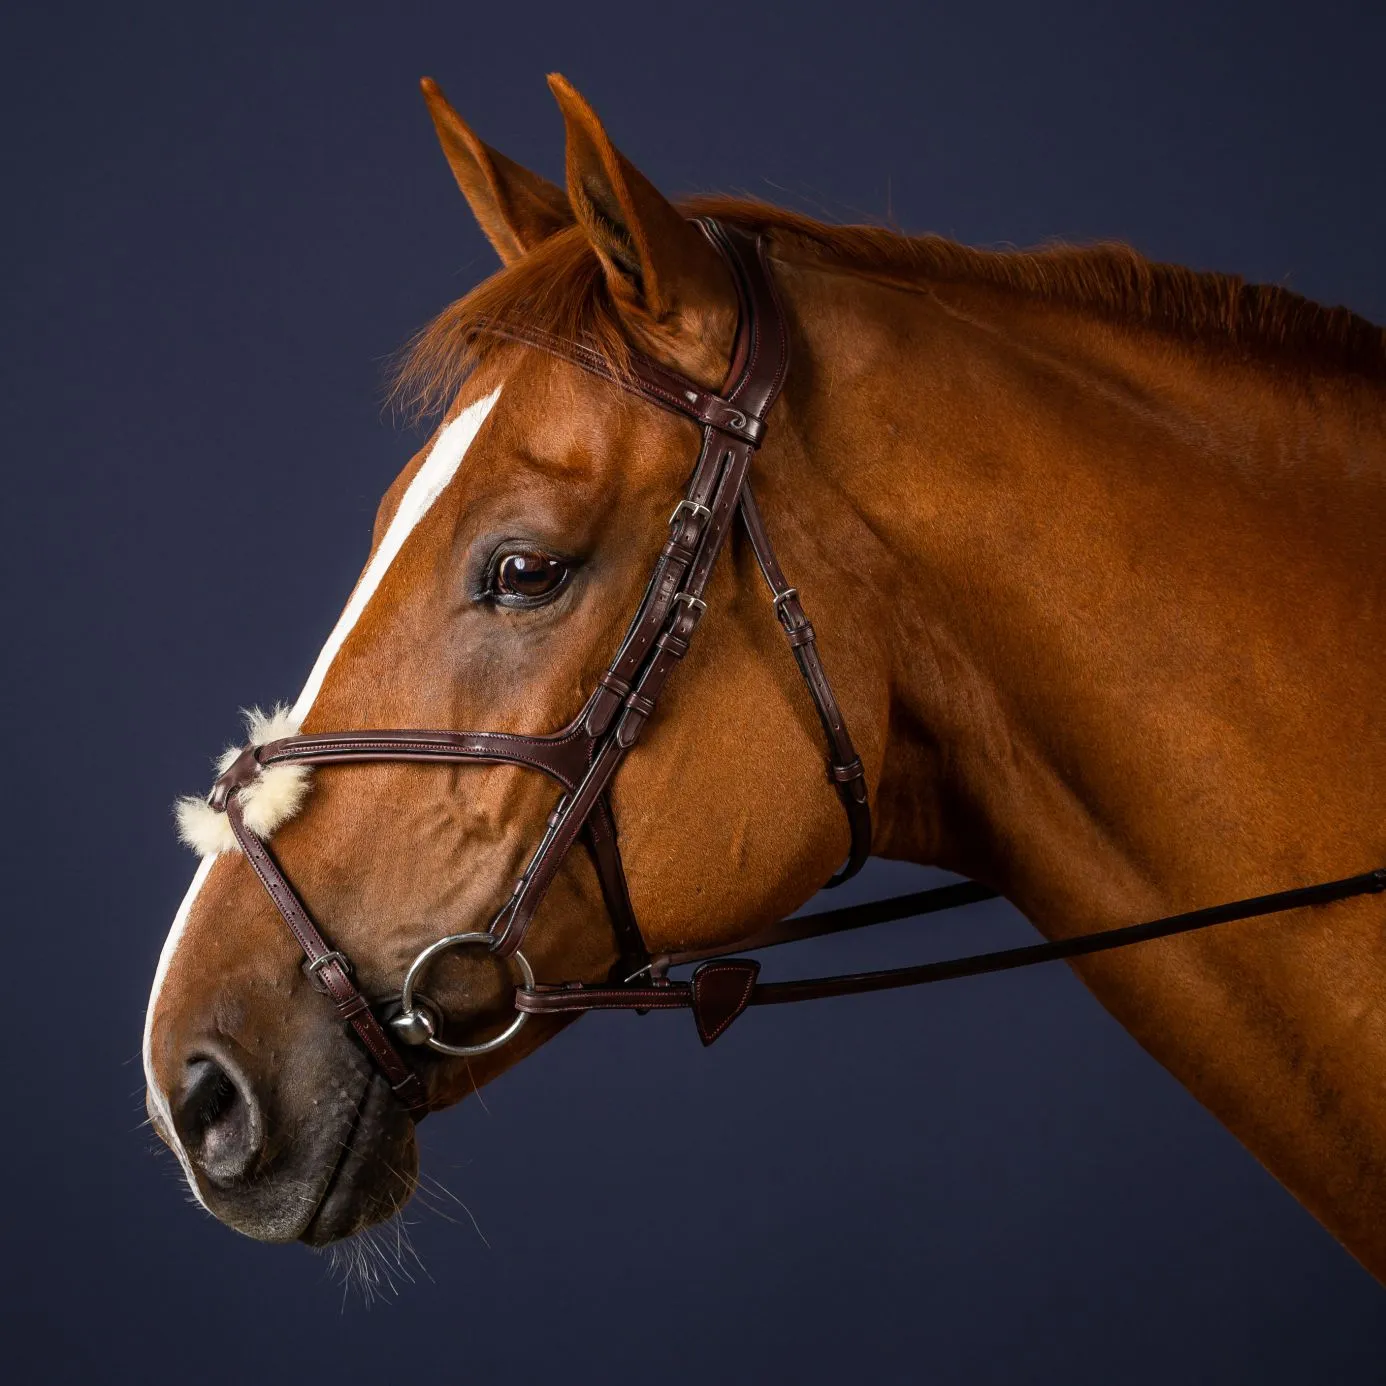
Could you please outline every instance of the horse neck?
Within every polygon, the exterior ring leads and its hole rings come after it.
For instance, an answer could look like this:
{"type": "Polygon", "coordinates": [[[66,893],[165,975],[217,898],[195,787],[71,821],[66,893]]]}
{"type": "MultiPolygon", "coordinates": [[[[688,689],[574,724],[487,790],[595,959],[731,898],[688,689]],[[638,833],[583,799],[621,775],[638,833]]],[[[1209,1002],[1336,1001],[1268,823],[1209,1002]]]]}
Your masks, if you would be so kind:
{"type": "Polygon", "coordinates": [[[1373,865],[1386,840],[1362,843],[1363,820],[1384,782],[1366,773],[1386,752],[1367,715],[1385,663],[1378,621],[1386,588],[1379,538],[1386,515],[1386,392],[1371,384],[1332,379],[1190,347],[1169,336],[964,287],[926,296],[822,274],[813,292],[853,304],[852,331],[842,330],[843,303],[815,305],[832,328],[813,341],[813,311],[802,312],[817,386],[798,402],[809,462],[846,576],[874,594],[888,655],[893,729],[881,793],[883,845],[893,853],[986,875],[1037,917],[1171,904],[1189,895],[1373,865]]]}
{"type": "MultiPolygon", "coordinates": [[[[1378,386],[1273,363],[974,287],[909,293],[853,277],[789,270],[811,367],[797,407],[822,513],[831,513],[842,587],[874,594],[875,610],[851,615],[852,631],[878,630],[891,714],[878,793],[881,852],[955,869],[995,884],[1051,937],[1362,871],[1386,862],[1386,742],[1378,723],[1386,584],[1380,540],[1386,515],[1386,397],[1378,386]]],[[[1244,924],[1084,962],[1078,971],[1108,1007],[1376,1270],[1386,1274],[1386,1118],[1361,1071],[1386,1072],[1386,973],[1379,900],[1333,907],[1288,925],[1244,924]],[[1334,1140],[1351,1169],[1325,1172],[1323,1148],[1334,1140]],[[1342,1101],[1326,1130],[1319,1101],[1326,1087],[1342,1101]]],[[[835,647],[822,619],[830,672],[835,647]]]]}

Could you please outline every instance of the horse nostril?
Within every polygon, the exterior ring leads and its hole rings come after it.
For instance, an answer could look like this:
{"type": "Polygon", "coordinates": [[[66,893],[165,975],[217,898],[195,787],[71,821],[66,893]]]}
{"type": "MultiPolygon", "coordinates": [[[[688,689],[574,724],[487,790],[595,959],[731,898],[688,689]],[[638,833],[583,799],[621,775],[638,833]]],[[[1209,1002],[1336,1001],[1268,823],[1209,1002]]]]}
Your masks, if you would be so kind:
{"type": "Polygon", "coordinates": [[[263,1121],[250,1084],[238,1069],[222,1061],[203,1056],[188,1061],[185,1084],[173,1115],[178,1134],[189,1155],[207,1177],[217,1183],[227,1183],[244,1176],[260,1149],[263,1137],[263,1121]]]}

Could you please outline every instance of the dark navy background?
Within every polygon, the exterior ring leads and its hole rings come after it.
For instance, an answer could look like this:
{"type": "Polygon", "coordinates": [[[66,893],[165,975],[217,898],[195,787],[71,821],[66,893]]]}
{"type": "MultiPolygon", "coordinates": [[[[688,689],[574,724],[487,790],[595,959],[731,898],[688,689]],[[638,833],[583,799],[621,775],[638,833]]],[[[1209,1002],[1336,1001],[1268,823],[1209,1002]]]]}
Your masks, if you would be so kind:
{"type": "MultiPolygon", "coordinates": [[[[1386,1348],[1386,1302],[1374,1281],[1060,969],[750,1016],[705,1054],[685,1018],[594,1017],[423,1133],[427,1167],[466,1202],[485,1236],[412,1209],[427,1276],[368,1310],[307,1251],[245,1242],[188,1205],[173,1162],[143,1129],[139,1037],[154,960],[194,865],[172,838],[168,802],[208,782],[208,757],[236,733],[238,705],[295,695],[363,560],[376,499],[418,442],[381,413],[382,357],[494,265],[437,150],[415,83],[432,73],[485,138],[553,178],[562,176],[561,125],[542,76],[560,69],[591,99],[621,146],[667,191],[748,190],[842,219],[885,217],[980,244],[1120,236],[1157,257],[1273,281],[1386,321],[1382,10],[1364,5],[749,3],[76,5],[11,6],[1,35],[5,637],[3,1139],[0,1374],[28,1382],[536,1381],[925,1381],[947,1383],[1379,1382],[1386,1348]]],[[[1001,907],[810,948],[771,969],[872,965],[1033,937],[1001,907]]],[[[929,873],[879,866],[864,890],[910,886],[929,873]]]]}

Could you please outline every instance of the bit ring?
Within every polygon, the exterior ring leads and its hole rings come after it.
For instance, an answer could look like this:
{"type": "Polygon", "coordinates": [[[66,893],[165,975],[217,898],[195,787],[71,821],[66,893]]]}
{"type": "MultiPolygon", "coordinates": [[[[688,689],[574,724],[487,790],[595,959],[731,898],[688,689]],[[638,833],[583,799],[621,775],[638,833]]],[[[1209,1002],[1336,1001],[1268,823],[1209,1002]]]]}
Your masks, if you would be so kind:
{"type": "MultiPolygon", "coordinates": [[[[423,1013],[415,1010],[414,994],[419,978],[435,958],[444,951],[468,945],[480,945],[493,952],[494,940],[488,932],[468,932],[446,936],[425,948],[411,964],[405,976],[401,991],[402,1014],[395,1020],[407,1022],[423,1013]]],[[[452,1056],[463,1057],[482,1055],[496,1050],[512,1039],[529,1018],[527,1013],[517,1011],[514,1021],[502,1032],[490,1039],[473,1045],[450,1045],[428,1033],[423,1042],[436,1051],[452,1056]]],[[[526,989],[533,989],[535,982],[534,972],[522,953],[517,950],[511,955],[522,975],[526,989]]]]}

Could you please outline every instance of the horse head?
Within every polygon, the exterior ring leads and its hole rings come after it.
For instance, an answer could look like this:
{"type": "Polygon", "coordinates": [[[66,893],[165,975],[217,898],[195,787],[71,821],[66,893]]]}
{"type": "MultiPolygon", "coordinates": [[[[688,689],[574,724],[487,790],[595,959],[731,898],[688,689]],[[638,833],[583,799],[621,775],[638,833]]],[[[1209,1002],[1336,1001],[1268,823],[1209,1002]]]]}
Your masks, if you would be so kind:
{"type": "MultiPolygon", "coordinates": [[[[697,424],[618,387],[635,353],[715,392],[727,377],[741,310],[733,274],[707,237],[614,148],[592,111],[564,81],[552,80],[568,133],[565,191],[483,145],[428,81],[424,93],[457,184],[504,264],[495,276],[446,312],[415,344],[406,386],[441,408],[442,424],[382,499],[367,564],[295,705],[250,717],[249,743],[264,750],[295,736],[392,728],[473,729],[516,738],[546,737],[584,713],[636,609],[700,445],[697,424]],[[544,345],[579,345],[602,369],[584,366],[544,345]]],[[[415,1120],[326,1001],[216,799],[181,804],[181,833],[203,859],[164,948],[149,1005],[144,1050],[149,1112],[200,1201],[220,1219],[256,1238],[327,1243],[391,1215],[411,1194],[417,1170],[415,1120]]],[[[600,982],[619,970],[624,943],[612,920],[612,890],[626,891],[649,950],[726,944],[803,902],[843,859],[846,838],[837,794],[823,773],[819,729],[760,583],[753,553],[730,543],[705,592],[707,617],[644,736],[628,751],[604,803],[620,839],[625,878],[614,888],[583,852],[567,852],[546,891],[523,956],[540,980],[600,982]]],[[[441,937],[488,930],[556,809],[554,779],[521,762],[260,763],[257,752],[232,751],[220,768],[235,781],[237,822],[266,844],[371,1001],[398,997],[410,962],[441,937]]],[[[440,956],[427,978],[429,1028],[455,1048],[476,1048],[513,1023],[513,964],[481,949],[440,956]]],[[[467,1057],[414,1048],[409,1057],[429,1111],[451,1105],[556,1034],[566,1016],[535,1016],[506,1046],[467,1057]]],[[[768,476],[801,472],[805,445],[794,391],[780,399],[755,467],[768,476]]],[[[842,686],[848,706],[869,707],[882,682],[864,643],[842,686]]],[[[846,582],[828,583],[829,557],[814,593],[831,626],[846,612],[846,582]]],[[[862,749],[868,766],[880,757],[884,718],[877,718],[862,749]]]]}

